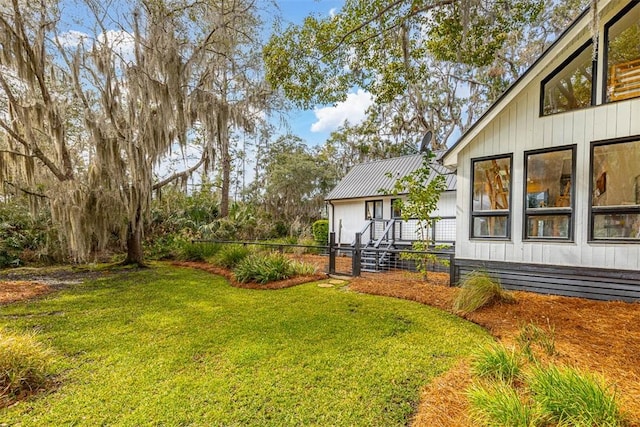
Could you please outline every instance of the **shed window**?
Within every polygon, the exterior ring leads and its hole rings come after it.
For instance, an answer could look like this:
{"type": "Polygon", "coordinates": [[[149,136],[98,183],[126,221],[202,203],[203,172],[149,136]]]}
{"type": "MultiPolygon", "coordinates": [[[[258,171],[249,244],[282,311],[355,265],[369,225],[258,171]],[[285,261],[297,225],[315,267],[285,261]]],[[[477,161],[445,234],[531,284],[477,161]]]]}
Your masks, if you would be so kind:
{"type": "Polygon", "coordinates": [[[640,3],[636,2],[635,6],[626,9],[609,23],[605,26],[607,69],[606,99],[608,102],[622,100],[640,96],[640,3]]]}
{"type": "Polygon", "coordinates": [[[398,219],[398,218],[402,218],[402,208],[401,210],[402,200],[400,199],[391,199],[391,218],[398,219]]]}
{"type": "Polygon", "coordinates": [[[472,193],[471,238],[510,238],[511,175],[512,155],[504,156],[485,159],[472,160],[473,179],[472,184],[472,193]]]}
{"type": "Polygon", "coordinates": [[[382,200],[376,200],[372,201],[365,201],[365,219],[369,220],[370,219],[383,219],[383,204],[382,200]]]}
{"type": "Polygon", "coordinates": [[[591,164],[591,240],[627,240],[636,241],[640,240],[640,136],[609,142],[597,142],[592,144],[591,164]]]}
{"type": "Polygon", "coordinates": [[[525,239],[563,239],[567,240],[572,238],[572,214],[575,161],[575,146],[561,149],[529,151],[525,153],[525,172],[526,178],[524,207],[525,205],[525,239]]]}
{"type": "Polygon", "coordinates": [[[541,115],[548,115],[583,108],[592,105],[592,91],[593,73],[594,67],[592,59],[592,43],[588,42],[542,82],[542,98],[541,115]]]}

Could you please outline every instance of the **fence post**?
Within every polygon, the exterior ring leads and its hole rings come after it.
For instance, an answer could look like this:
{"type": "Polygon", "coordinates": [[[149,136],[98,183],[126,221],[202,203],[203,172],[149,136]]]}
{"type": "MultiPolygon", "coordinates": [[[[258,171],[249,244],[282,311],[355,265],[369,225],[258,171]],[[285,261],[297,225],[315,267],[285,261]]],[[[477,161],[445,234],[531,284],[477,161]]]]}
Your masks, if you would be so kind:
{"type": "Polygon", "coordinates": [[[336,270],[335,271],[336,260],[335,237],[335,232],[330,232],[329,237],[329,274],[335,274],[336,270]]]}
{"type": "Polygon", "coordinates": [[[352,257],[352,276],[356,277],[360,276],[361,262],[361,233],[357,232],[355,235],[355,240],[354,249],[352,257]]]}
{"type": "Polygon", "coordinates": [[[451,253],[450,255],[449,253],[449,276],[450,274],[449,286],[453,286],[453,285],[455,281],[455,253],[451,253]]]}

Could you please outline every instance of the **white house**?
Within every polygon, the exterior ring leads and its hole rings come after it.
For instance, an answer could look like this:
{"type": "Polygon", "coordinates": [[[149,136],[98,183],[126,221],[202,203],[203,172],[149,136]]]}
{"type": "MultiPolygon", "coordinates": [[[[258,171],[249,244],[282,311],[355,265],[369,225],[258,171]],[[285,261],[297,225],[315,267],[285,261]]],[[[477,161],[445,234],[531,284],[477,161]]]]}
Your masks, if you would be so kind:
{"type": "Polygon", "coordinates": [[[600,0],[595,21],[590,10],[585,11],[531,67],[488,110],[441,158],[443,165],[457,171],[456,230],[455,266],[456,278],[476,269],[483,269],[499,277],[506,288],[600,299],[640,300],[640,1],[600,0]],[[597,35],[592,30],[593,22],[597,22],[597,35]]]}
{"type": "MultiPolygon", "coordinates": [[[[379,236],[392,219],[394,221],[393,228],[395,245],[410,245],[411,241],[419,238],[415,220],[401,221],[401,214],[393,205],[394,196],[384,195],[385,191],[391,191],[396,180],[412,173],[422,165],[423,154],[415,154],[354,165],[347,174],[325,198],[328,204],[329,230],[335,232],[337,244],[349,245],[354,242],[356,233],[363,232],[362,244],[366,244],[371,238],[379,236]]],[[[455,243],[455,198],[456,178],[454,173],[438,164],[432,163],[432,177],[437,173],[445,174],[446,191],[441,195],[437,210],[432,215],[441,219],[428,232],[428,237],[440,243],[455,243]]]]}

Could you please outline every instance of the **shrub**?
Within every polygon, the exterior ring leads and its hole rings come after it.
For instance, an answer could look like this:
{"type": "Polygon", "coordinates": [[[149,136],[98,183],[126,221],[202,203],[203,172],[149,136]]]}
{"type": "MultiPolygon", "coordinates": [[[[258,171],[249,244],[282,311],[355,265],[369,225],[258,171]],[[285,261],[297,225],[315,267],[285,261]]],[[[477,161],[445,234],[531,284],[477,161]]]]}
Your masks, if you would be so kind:
{"type": "Polygon", "coordinates": [[[237,244],[224,245],[213,257],[212,262],[218,266],[229,269],[233,269],[250,254],[250,250],[245,246],[237,244]]]}
{"type": "Polygon", "coordinates": [[[221,249],[221,245],[213,242],[185,242],[181,247],[179,251],[178,258],[182,260],[191,261],[205,261],[215,256],[221,249]]]}
{"type": "Polygon", "coordinates": [[[608,391],[604,379],[593,374],[583,373],[571,368],[560,368],[552,365],[544,369],[540,368],[534,369],[528,381],[534,400],[545,414],[552,420],[562,425],[595,426],[615,426],[622,425],[622,418],[616,401],[615,394],[608,391]]]}
{"type": "Polygon", "coordinates": [[[479,377],[488,378],[502,381],[506,383],[511,383],[520,376],[521,368],[521,360],[518,354],[513,350],[507,350],[503,345],[494,345],[494,346],[482,349],[475,356],[472,363],[472,372],[479,377]]]}
{"type": "Polygon", "coordinates": [[[312,231],[315,242],[320,245],[328,245],[329,227],[329,221],[325,219],[315,221],[312,225],[312,231]]]}
{"type": "Polygon", "coordinates": [[[33,335],[24,335],[10,334],[0,328],[0,395],[4,401],[11,400],[45,388],[53,372],[54,356],[52,351],[37,341],[33,335]]]}
{"type": "Polygon", "coordinates": [[[255,282],[263,284],[270,282],[281,280],[300,275],[309,275],[315,273],[315,266],[291,260],[279,253],[273,253],[265,254],[262,253],[258,254],[254,254],[244,259],[234,270],[234,274],[237,280],[244,283],[249,282],[255,282]]]}
{"type": "Polygon", "coordinates": [[[513,297],[505,291],[503,289],[498,281],[492,279],[487,273],[475,271],[466,275],[461,284],[461,288],[454,301],[454,310],[463,313],[469,313],[481,308],[500,301],[509,302],[513,301],[513,297]]]}
{"type": "Polygon", "coordinates": [[[536,411],[522,402],[514,389],[506,384],[502,383],[491,383],[487,385],[474,385],[467,392],[467,396],[471,405],[471,416],[482,425],[500,427],[505,426],[520,427],[526,427],[540,425],[539,421],[540,417],[536,411]]]}

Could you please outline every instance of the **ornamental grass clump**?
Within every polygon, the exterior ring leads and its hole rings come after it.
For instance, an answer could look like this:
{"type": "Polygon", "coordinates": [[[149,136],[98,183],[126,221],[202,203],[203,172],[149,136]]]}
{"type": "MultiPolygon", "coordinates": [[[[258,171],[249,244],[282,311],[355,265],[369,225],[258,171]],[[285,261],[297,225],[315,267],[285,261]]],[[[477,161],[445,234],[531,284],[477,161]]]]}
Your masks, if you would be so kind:
{"type": "Polygon", "coordinates": [[[46,388],[53,374],[53,368],[55,360],[53,352],[35,339],[34,334],[11,334],[0,328],[0,407],[16,399],[46,388]]]}
{"type": "Polygon", "coordinates": [[[482,384],[475,384],[466,392],[471,406],[471,415],[474,420],[485,426],[496,427],[510,426],[513,427],[528,427],[541,425],[541,417],[534,408],[524,403],[514,388],[504,383],[498,382],[482,384]]]}
{"type": "Polygon", "coordinates": [[[228,269],[233,269],[240,264],[243,260],[249,256],[251,252],[250,249],[243,245],[235,244],[223,246],[213,257],[212,262],[217,266],[228,269]]]}
{"type": "Polygon", "coordinates": [[[454,301],[454,310],[463,314],[470,313],[480,308],[499,302],[513,302],[513,297],[503,289],[499,282],[491,278],[487,273],[475,271],[466,275],[461,284],[461,288],[458,293],[454,301]]]}
{"type": "Polygon", "coordinates": [[[294,276],[307,275],[315,273],[315,267],[304,263],[293,261],[279,253],[256,253],[246,258],[238,264],[234,271],[235,278],[240,282],[255,282],[263,284],[275,281],[287,279],[294,276]]]}
{"type": "Polygon", "coordinates": [[[532,371],[528,383],[533,399],[543,413],[552,421],[562,425],[589,426],[618,426],[623,425],[623,420],[617,403],[615,394],[606,384],[603,378],[591,373],[584,373],[572,368],[566,367],[562,368],[552,365],[545,368],[537,368],[532,371]]]}
{"type": "Polygon", "coordinates": [[[496,380],[510,384],[519,378],[521,373],[522,361],[520,354],[513,349],[509,350],[502,345],[495,345],[485,348],[478,351],[473,358],[471,367],[473,374],[481,378],[496,380]]]}

